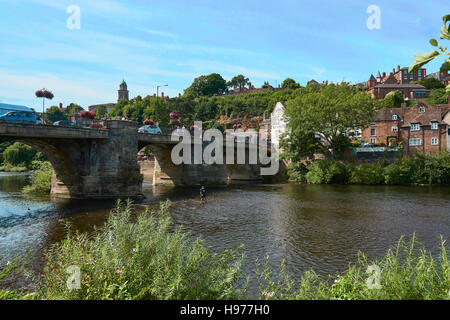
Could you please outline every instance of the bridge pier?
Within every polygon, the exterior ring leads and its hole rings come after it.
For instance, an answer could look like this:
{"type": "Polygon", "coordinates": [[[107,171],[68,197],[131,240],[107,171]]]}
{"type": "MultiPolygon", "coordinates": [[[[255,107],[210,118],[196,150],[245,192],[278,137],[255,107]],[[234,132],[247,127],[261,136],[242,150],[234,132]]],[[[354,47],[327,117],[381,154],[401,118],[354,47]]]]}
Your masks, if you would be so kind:
{"type": "Polygon", "coordinates": [[[74,167],[71,171],[73,179],[67,179],[67,174],[55,169],[52,181],[51,196],[61,198],[134,198],[142,196],[142,177],[136,156],[138,151],[137,131],[138,126],[135,122],[111,121],[106,123],[109,135],[109,139],[99,140],[84,140],[74,144],[60,147],[68,158],[74,167]]]}

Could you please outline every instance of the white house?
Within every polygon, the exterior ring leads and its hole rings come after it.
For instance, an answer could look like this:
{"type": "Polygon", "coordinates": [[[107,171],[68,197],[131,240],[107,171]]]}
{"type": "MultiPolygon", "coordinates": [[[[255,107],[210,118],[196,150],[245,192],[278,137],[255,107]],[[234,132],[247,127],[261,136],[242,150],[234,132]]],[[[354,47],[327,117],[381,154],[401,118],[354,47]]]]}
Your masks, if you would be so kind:
{"type": "Polygon", "coordinates": [[[287,127],[285,117],[285,106],[280,102],[278,102],[275,107],[271,115],[271,142],[277,151],[280,151],[280,139],[281,135],[287,131],[287,127]]]}

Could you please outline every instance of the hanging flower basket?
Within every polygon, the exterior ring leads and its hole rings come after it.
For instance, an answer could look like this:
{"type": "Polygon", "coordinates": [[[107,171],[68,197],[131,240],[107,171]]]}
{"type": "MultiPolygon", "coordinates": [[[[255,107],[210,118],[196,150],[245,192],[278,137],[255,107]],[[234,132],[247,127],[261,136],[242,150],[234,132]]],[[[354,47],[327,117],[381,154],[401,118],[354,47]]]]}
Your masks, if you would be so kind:
{"type": "Polygon", "coordinates": [[[143,124],[146,125],[153,126],[155,124],[153,120],[149,119],[147,119],[143,121],[143,124]]]}
{"type": "Polygon", "coordinates": [[[173,112],[170,113],[170,118],[173,119],[179,119],[179,115],[177,113],[173,112]]]}
{"type": "Polygon", "coordinates": [[[94,113],[90,111],[81,111],[80,114],[81,117],[85,119],[94,120],[95,118],[95,113],[94,113]]]}

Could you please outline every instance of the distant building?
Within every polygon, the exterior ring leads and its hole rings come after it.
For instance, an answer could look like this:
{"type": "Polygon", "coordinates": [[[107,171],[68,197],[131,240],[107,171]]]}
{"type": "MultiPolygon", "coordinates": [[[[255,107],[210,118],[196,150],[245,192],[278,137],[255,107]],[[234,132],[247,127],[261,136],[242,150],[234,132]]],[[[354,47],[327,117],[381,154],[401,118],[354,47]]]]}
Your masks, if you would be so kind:
{"type": "Polygon", "coordinates": [[[242,87],[234,86],[232,90],[231,90],[225,95],[232,95],[243,94],[261,92],[271,91],[275,91],[286,90],[282,88],[281,89],[281,85],[278,85],[278,87],[274,87],[270,85],[266,86],[268,87],[257,88],[250,82],[249,81],[248,87],[242,87]]]}
{"type": "Polygon", "coordinates": [[[281,135],[287,131],[287,124],[285,118],[285,106],[280,102],[278,102],[275,107],[271,115],[270,124],[270,139],[272,144],[278,152],[280,150],[280,145],[281,135]]]}
{"type": "MultiPolygon", "coordinates": [[[[123,80],[121,84],[120,85],[118,92],[118,102],[122,101],[120,100],[125,100],[129,101],[129,91],[127,87],[127,83],[123,80]]],[[[108,114],[109,114],[111,110],[116,104],[117,103],[106,103],[102,104],[92,105],[88,107],[88,110],[92,112],[97,113],[99,107],[103,106],[105,107],[108,114]]]]}
{"type": "Polygon", "coordinates": [[[388,75],[384,71],[382,75],[379,71],[376,78],[372,74],[367,82],[367,87],[373,98],[378,99],[384,99],[387,94],[392,91],[397,90],[401,91],[405,100],[418,99],[428,97],[429,91],[423,86],[416,84],[411,84],[411,81],[420,81],[425,79],[426,75],[426,68],[421,68],[413,72],[409,73],[407,67],[401,68],[399,64],[396,71],[395,67],[392,72],[388,75]]]}
{"type": "Polygon", "coordinates": [[[120,100],[125,100],[129,101],[129,92],[127,88],[127,83],[123,80],[121,84],[120,85],[120,89],[118,91],[118,102],[122,101],[120,100]]]}
{"type": "Polygon", "coordinates": [[[411,107],[407,107],[403,103],[401,108],[385,109],[379,110],[370,126],[364,129],[362,135],[362,139],[365,144],[383,144],[387,146],[397,145],[398,142],[402,142],[405,154],[411,154],[416,151],[429,154],[438,152],[445,149],[450,150],[450,100],[448,105],[431,105],[421,101],[411,107]]]}
{"type": "Polygon", "coordinates": [[[446,85],[449,85],[450,83],[450,75],[448,71],[444,72],[435,72],[427,75],[426,78],[426,79],[430,78],[434,78],[442,82],[446,85]]]}

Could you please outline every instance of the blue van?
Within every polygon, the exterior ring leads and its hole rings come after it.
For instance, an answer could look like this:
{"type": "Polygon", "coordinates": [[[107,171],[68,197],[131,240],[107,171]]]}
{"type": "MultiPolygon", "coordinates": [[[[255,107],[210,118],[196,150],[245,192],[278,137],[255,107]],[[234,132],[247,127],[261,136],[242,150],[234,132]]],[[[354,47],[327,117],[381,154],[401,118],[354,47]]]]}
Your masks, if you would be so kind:
{"type": "Polygon", "coordinates": [[[30,111],[11,111],[1,116],[0,117],[0,122],[16,122],[31,123],[35,124],[36,122],[36,114],[30,111]]]}
{"type": "Polygon", "coordinates": [[[15,122],[36,123],[37,121],[36,114],[30,108],[22,106],[15,105],[5,104],[0,103],[0,122],[15,122]]]}

